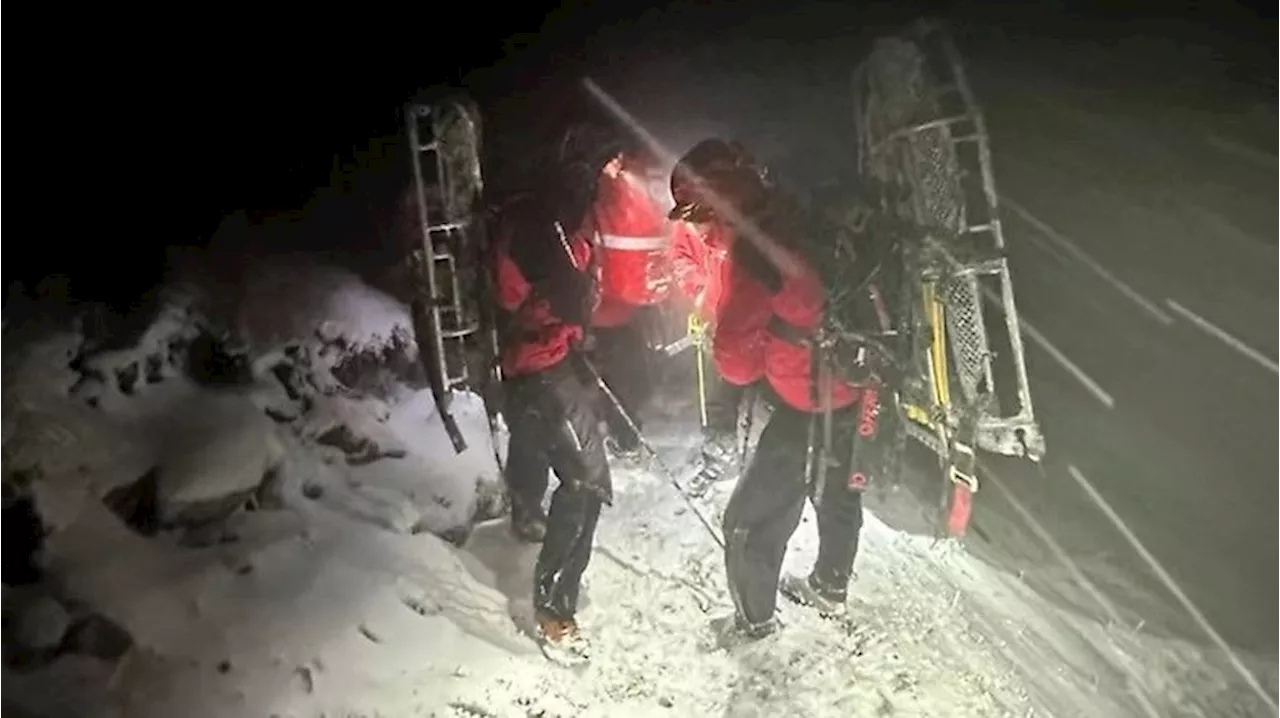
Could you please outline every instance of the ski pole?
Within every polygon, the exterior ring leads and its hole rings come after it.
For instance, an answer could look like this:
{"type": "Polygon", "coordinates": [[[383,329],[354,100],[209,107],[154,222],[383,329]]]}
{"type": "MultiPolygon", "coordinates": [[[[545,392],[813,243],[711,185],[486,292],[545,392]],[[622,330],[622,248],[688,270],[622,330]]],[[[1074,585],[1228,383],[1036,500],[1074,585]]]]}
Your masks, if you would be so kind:
{"type": "Polygon", "coordinates": [[[725,549],[725,543],[723,538],[710,520],[680,485],[676,479],[676,474],[665,463],[649,441],[642,435],[638,427],[615,394],[596,369],[586,357],[579,356],[583,366],[587,369],[596,383],[615,407],[628,426],[635,434],[640,444],[650,455],[659,468],[666,476],[668,480],[721,549],[725,549]]]}

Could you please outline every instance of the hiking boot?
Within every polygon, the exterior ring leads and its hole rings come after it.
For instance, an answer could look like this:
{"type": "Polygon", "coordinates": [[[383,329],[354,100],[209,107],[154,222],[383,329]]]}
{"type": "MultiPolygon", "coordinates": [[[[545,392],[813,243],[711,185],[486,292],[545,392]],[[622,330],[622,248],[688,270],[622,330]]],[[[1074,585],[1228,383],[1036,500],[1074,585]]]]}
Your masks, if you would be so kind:
{"type": "Polygon", "coordinates": [[[711,629],[714,641],[715,647],[722,650],[729,650],[761,640],[777,632],[779,625],[775,617],[763,622],[752,624],[736,614],[711,620],[711,629]]]}
{"type": "Polygon", "coordinates": [[[727,466],[737,460],[737,436],[732,432],[706,432],[701,449],[701,455],[705,463],[727,466]]]}
{"type": "Polygon", "coordinates": [[[786,575],[780,582],[779,591],[793,602],[803,606],[814,608],[821,617],[834,618],[845,616],[847,593],[826,587],[811,576],[786,575]]]}
{"type": "Polygon", "coordinates": [[[536,617],[538,638],[543,652],[549,660],[564,665],[576,665],[584,663],[589,659],[589,646],[574,619],[561,619],[550,616],[538,611],[536,617]]]}
{"type": "Polygon", "coordinates": [[[511,518],[511,528],[513,533],[518,539],[527,543],[542,543],[547,530],[546,518],[542,511],[530,512],[518,511],[513,508],[511,518]]]}
{"type": "Polygon", "coordinates": [[[733,478],[736,474],[735,469],[737,461],[735,437],[731,434],[709,434],[706,437],[696,460],[697,470],[691,485],[696,495],[702,495],[713,484],[723,480],[733,478]]]}
{"type": "Polygon", "coordinates": [[[612,459],[623,462],[634,463],[640,460],[642,453],[642,448],[638,442],[633,443],[625,443],[618,440],[611,435],[606,437],[604,442],[607,455],[612,459]]]}

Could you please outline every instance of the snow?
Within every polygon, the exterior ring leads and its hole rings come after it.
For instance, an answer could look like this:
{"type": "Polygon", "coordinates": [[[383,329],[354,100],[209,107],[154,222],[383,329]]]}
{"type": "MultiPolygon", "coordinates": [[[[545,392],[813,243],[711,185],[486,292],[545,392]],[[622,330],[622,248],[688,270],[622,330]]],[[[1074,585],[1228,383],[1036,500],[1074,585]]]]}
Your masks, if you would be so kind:
{"type": "Polygon", "coordinates": [[[161,478],[160,500],[176,512],[186,505],[252,489],[260,484],[265,473],[274,469],[282,459],[284,450],[276,436],[271,421],[251,403],[240,397],[196,394],[177,412],[166,415],[166,422],[154,435],[163,447],[158,465],[161,478]]]}
{"type": "MultiPolygon", "coordinates": [[[[655,470],[615,466],[616,501],[602,518],[579,617],[594,646],[592,664],[575,672],[548,664],[527,634],[534,547],[516,543],[502,518],[472,525],[498,475],[483,408],[472,395],[455,395],[453,410],[470,448],[454,455],[428,392],[404,386],[383,399],[339,388],[324,365],[308,367],[316,388],[302,401],[289,398],[267,368],[282,358],[282,335],[300,342],[331,319],[299,310],[290,321],[240,313],[289,330],[251,343],[255,377],[234,387],[197,387],[173,364],[165,380],[125,395],[106,382],[96,410],[68,392],[76,379],[62,368],[79,344],[64,334],[35,345],[26,362],[5,361],[5,466],[41,467],[33,486],[38,508],[53,531],[45,550],[51,592],[68,606],[95,611],[128,630],[134,645],[119,661],[69,654],[33,671],[4,670],[4,708],[34,715],[132,716],[347,715],[442,716],[882,716],[1143,715],[1221,715],[1249,715],[1258,708],[1228,680],[1221,658],[1194,646],[1066,612],[1036,595],[1027,585],[948,544],[898,532],[868,512],[847,628],[784,604],[782,633],[729,653],[712,647],[709,622],[730,612],[719,549],[681,495],[655,470]],[[194,503],[252,492],[256,498],[222,521],[216,540],[194,541],[179,528],[146,535],[127,526],[99,499],[157,467],[162,502],[194,503]],[[338,426],[378,447],[374,459],[319,439],[338,426]]],[[[270,302],[298,301],[311,309],[354,303],[334,315],[366,347],[387,339],[407,316],[402,307],[343,272],[320,269],[296,293],[272,294],[270,302]]],[[[646,423],[646,432],[669,464],[690,453],[690,405],[671,402],[646,423]]],[[[812,516],[807,514],[787,556],[787,571],[806,571],[817,549],[812,516]]],[[[155,354],[191,325],[166,314],[167,329],[144,335],[138,352],[155,354]]],[[[723,482],[699,500],[699,509],[717,520],[732,486],[723,482]]],[[[104,371],[134,361],[140,354],[123,351],[98,360],[104,371]]]]}

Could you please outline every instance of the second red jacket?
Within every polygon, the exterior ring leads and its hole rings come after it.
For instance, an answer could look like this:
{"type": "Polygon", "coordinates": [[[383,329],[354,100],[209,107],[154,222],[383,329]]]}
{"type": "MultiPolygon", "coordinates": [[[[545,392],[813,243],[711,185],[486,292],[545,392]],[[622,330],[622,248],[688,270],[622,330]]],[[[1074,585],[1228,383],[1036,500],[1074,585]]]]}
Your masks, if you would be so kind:
{"type": "Polygon", "coordinates": [[[858,387],[833,376],[825,389],[814,385],[812,350],[806,340],[820,325],[825,307],[825,295],[820,278],[808,265],[795,276],[782,278],[776,286],[755,275],[740,261],[731,256],[727,263],[728,282],[716,310],[713,352],[719,372],[730,383],[743,385],[763,377],[780,399],[793,408],[808,412],[822,411],[828,404],[833,411],[849,406],[858,399],[858,387]]]}

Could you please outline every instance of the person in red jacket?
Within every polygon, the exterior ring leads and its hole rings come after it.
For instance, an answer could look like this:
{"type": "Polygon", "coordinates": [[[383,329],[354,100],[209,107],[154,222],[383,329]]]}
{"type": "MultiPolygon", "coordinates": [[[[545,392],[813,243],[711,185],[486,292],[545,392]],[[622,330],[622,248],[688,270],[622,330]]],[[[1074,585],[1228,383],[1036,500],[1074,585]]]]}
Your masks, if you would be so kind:
{"type": "Polygon", "coordinates": [[[602,506],[612,502],[611,478],[595,407],[598,388],[575,363],[595,302],[591,213],[595,179],[603,166],[622,151],[619,143],[604,136],[587,139],[579,132],[575,141],[562,146],[561,161],[548,177],[539,177],[537,190],[511,202],[499,212],[494,254],[505,412],[511,433],[504,472],[512,504],[512,529],[521,539],[543,542],[534,571],[533,607],[541,636],[548,645],[566,650],[570,658],[585,650],[575,617],[582,574],[590,561],[594,533],[602,506]],[[548,486],[548,470],[554,471],[559,481],[546,516],[541,505],[548,486]]]}
{"type": "Polygon", "coordinates": [[[727,576],[735,606],[730,634],[755,640],[774,632],[777,590],[828,615],[843,612],[862,523],[861,493],[883,462],[880,455],[887,443],[881,440],[881,389],[871,377],[854,384],[839,375],[812,346],[826,307],[826,291],[815,267],[800,248],[805,223],[788,201],[759,182],[758,174],[730,164],[706,162],[690,167],[697,181],[686,194],[684,212],[723,233],[729,249],[727,279],[715,312],[714,356],[722,375],[743,384],[762,378],[774,410],[760,437],[751,462],[735,489],[723,517],[727,576]],[[779,578],[787,543],[800,521],[806,494],[816,507],[820,544],[817,560],[809,576],[779,578]]]}
{"type": "Polygon", "coordinates": [[[706,422],[702,452],[703,472],[709,476],[720,475],[733,460],[739,415],[742,410],[747,387],[761,378],[756,361],[735,362],[733,356],[725,353],[724,347],[738,344],[731,337],[720,343],[721,353],[718,358],[713,347],[720,305],[730,281],[728,257],[730,233],[726,224],[710,222],[706,207],[696,201],[699,181],[689,170],[699,167],[703,172],[720,173],[737,169],[759,171],[754,161],[739,144],[713,139],[696,144],[678,163],[671,176],[671,191],[675,204],[669,215],[673,222],[672,265],[675,282],[682,293],[692,304],[695,313],[713,342],[705,396],[706,422]]]}
{"type": "Polygon", "coordinates": [[[611,457],[631,461],[640,455],[643,411],[653,392],[651,329],[659,320],[657,309],[669,290],[669,229],[665,210],[653,189],[652,177],[662,177],[653,156],[632,150],[606,166],[591,216],[597,226],[597,255],[600,301],[592,315],[593,337],[592,360],[614,396],[601,391],[600,408],[607,430],[606,445],[611,457]]]}

